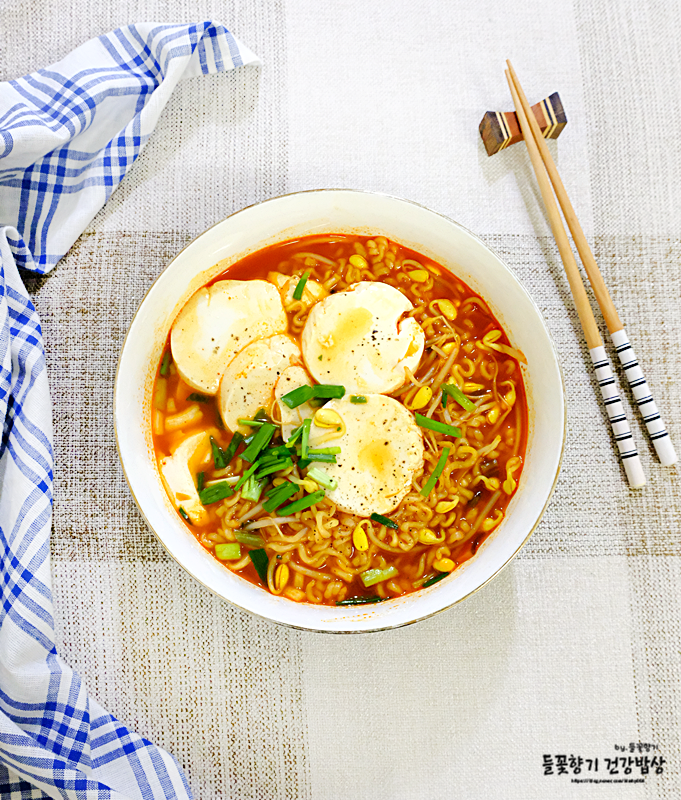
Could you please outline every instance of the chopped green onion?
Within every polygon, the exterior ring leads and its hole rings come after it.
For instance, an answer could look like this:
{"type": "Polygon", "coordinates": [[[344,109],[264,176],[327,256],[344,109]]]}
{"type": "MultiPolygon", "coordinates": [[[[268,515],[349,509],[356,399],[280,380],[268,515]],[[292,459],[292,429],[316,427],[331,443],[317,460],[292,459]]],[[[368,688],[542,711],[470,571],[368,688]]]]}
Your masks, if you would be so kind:
{"type": "Polygon", "coordinates": [[[308,459],[304,459],[300,458],[297,465],[300,470],[304,469],[311,463],[311,459],[307,458],[308,459]]]}
{"type": "Polygon", "coordinates": [[[286,443],[286,447],[291,447],[298,439],[302,434],[303,430],[303,426],[301,425],[293,431],[291,435],[286,443]]]}
{"type": "Polygon", "coordinates": [[[308,449],[308,456],[306,460],[309,462],[315,461],[329,463],[337,463],[336,456],[333,454],[317,453],[308,449]]]}
{"type": "Polygon", "coordinates": [[[259,467],[259,463],[253,463],[239,479],[235,486],[235,491],[240,489],[245,483],[255,472],[259,467]]]}
{"type": "Polygon", "coordinates": [[[398,524],[383,515],[376,513],[371,513],[370,519],[392,529],[398,529],[398,524]]]}
{"type": "Polygon", "coordinates": [[[314,467],[309,470],[306,477],[311,479],[320,485],[327,489],[332,490],[336,489],[338,486],[338,482],[321,469],[314,467]]]}
{"type": "Polygon", "coordinates": [[[352,606],[357,605],[372,604],[380,602],[386,599],[378,596],[368,597],[358,597],[353,597],[340,601],[336,601],[336,606],[352,606]]]}
{"type": "Polygon", "coordinates": [[[224,457],[226,465],[230,463],[236,453],[237,448],[244,440],[244,435],[237,431],[233,435],[224,453],[224,457]]]}
{"type": "Polygon", "coordinates": [[[170,351],[166,351],[163,357],[160,369],[160,375],[165,376],[168,374],[171,358],[170,351]]]}
{"type": "Polygon", "coordinates": [[[345,387],[341,385],[323,384],[318,384],[313,387],[313,397],[323,399],[341,399],[345,394],[345,387]]]}
{"type": "Polygon", "coordinates": [[[276,429],[275,426],[269,423],[265,423],[258,430],[253,439],[241,456],[243,460],[253,463],[263,448],[268,445],[276,429]]]}
{"type": "Polygon", "coordinates": [[[446,573],[441,573],[432,577],[427,580],[422,584],[423,588],[427,588],[433,585],[446,577],[450,574],[445,572],[446,573]]]}
{"type": "Polygon", "coordinates": [[[191,520],[190,519],[188,515],[182,507],[180,506],[178,510],[181,516],[187,521],[191,520]]]}
{"type": "Polygon", "coordinates": [[[249,556],[261,580],[265,584],[267,584],[267,572],[269,560],[265,550],[263,549],[259,549],[255,550],[249,551],[249,556]]]}
{"type": "Polygon", "coordinates": [[[254,416],[254,420],[259,421],[268,422],[272,422],[271,418],[270,418],[265,409],[262,407],[257,410],[254,416]]]}
{"type": "Polygon", "coordinates": [[[216,407],[215,409],[215,417],[217,425],[221,430],[225,430],[225,426],[220,413],[216,407]]]}
{"type": "Polygon", "coordinates": [[[282,516],[287,516],[306,509],[323,499],[325,494],[324,490],[319,490],[299,499],[279,510],[279,514],[282,516]]]}
{"type": "Polygon", "coordinates": [[[351,395],[350,399],[351,403],[356,404],[364,404],[368,402],[366,397],[362,395],[351,395]]]}
{"type": "Polygon", "coordinates": [[[415,416],[417,424],[421,427],[451,436],[456,437],[461,437],[463,432],[457,427],[431,419],[416,412],[415,416]]]}
{"type": "Polygon", "coordinates": [[[247,499],[256,502],[259,500],[262,490],[265,484],[265,481],[256,478],[253,474],[245,483],[241,491],[241,495],[243,499],[247,499]]]}
{"type": "Polygon", "coordinates": [[[476,408],[475,404],[469,400],[460,388],[454,384],[442,384],[443,397],[445,393],[452,397],[453,399],[467,411],[474,411],[476,408]]]}
{"type": "Polygon", "coordinates": [[[308,456],[309,438],[312,421],[311,418],[308,418],[303,421],[302,428],[301,451],[301,457],[306,460],[308,456]]]}
{"type": "Polygon", "coordinates": [[[398,570],[393,566],[383,569],[370,569],[360,574],[363,584],[368,587],[398,575],[398,570]]]}
{"type": "Polygon", "coordinates": [[[293,292],[293,300],[301,300],[305,286],[310,274],[309,270],[302,275],[297,284],[293,292]]]}
{"type": "Polygon", "coordinates": [[[155,408],[162,411],[166,409],[167,397],[167,381],[159,378],[156,384],[154,393],[153,402],[155,408]]]}
{"type": "Polygon", "coordinates": [[[334,447],[308,449],[308,455],[321,455],[340,454],[342,449],[338,446],[332,446],[334,447]]]}
{"type": "Polygon", "coordinates": [[[203,490],[205,483],[205,472],[201,472],[197,474],[197,491],[200,492],[203,490]]]}
{"type": "Polygon", "coordinates": [[[313,395],[313,388],[307,385],[303,385],[282,396],[281,399],[285,405],[292,409],[294,409],[310,399],[313,395]]]}
{"type": "Polygon", "coordinates": [[[225,468],[229,462],[226,459],[226,454],[219,446],[216,442],[213,437],[210,437],[210,442],[212,450],[212,455],[215,468],[217,470],[225,468]]]}
{"type": "Polygon", "coordinates": [[[261,548],[264,546],[264,540],[259,534],[251,533],[244,531],[240,531],[236,530],[234,535],[236,540],[240,543],[250,547],[261,548]]]}
{"type": "Polygon", "coordinates": [[[444,469],[451,448],[444,448],[434,469],[426,483],[420,491],[420,494],[425,497],[428,497],[436,485],[438,480],[444,469]]]}
{"type": "Polygon", "coordinates": [[[215,545],[215,554],[218,559],[223,560],[238,560],[241,556],[241,546],[237,543],[220,543],[215,545]]]}
{"type": "MultiPolygon", "coordinates": [[[[260,480],[266,476],[285,469],[293,465],[293,461],[290,459],[282,459],[273,463],[270,463],[266,465],[258,471],[256,477],[260,480]]],[[[260,462],[258,462],[258,463],[260,467],[260,462]]]]}
{"type": "Polygon", "coordinates": [[[263,508],[269,513],[273,512],[291,497],[299,491],[298,486],[290,482],[286,482],[267,493],[268,499],[263,502],[263,508]]]}
{"type": "Polygon", "coordinates": [[[238,424],[247,427],[259,427],[266,423],[262,420],[238,418],[237,421],[238,424]]]}
{"type": "Polygon", "coordinates": [[[204,506],[213,503],[231,496],[234,492],[230,485],[226,481],[222,481],[205,488],[199,493],[199,499],[204,506]]]}
{"type": "Polygon", "coordinates": [[[197,393],[191,393],[187,398],[188,401],[207,403],[211,402],[214,399],[211,397],[203,394],[197,393]]]}

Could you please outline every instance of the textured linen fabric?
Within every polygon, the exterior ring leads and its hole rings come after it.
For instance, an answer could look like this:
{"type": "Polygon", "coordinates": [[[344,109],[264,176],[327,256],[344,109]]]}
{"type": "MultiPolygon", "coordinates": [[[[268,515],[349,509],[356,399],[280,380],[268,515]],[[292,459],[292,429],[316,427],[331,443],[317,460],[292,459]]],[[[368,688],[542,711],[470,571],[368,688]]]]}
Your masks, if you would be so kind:
{"type": "MultiPolygon", "coordinates": [[[[179,85],[134,168],[50,277],[30,279],[31,295],[40,312],[55,410],[55,503],[52,559],[58,646],[101,704],[178,759],[197,798],[338,798],[559,798],[678,798],[681,793],[679,722],[681,690],[681,497],[678,468],[661,468],[634,411],[628,414],[649,481],[642,491],[629,490],[616,455],[558,255],[522,144],[488,159],[476,131],[484,111],[512,108],[502,68],[510,57],[532,101],[559,90],[569,122],[558,141],[549,144],[677,448],[681,446],[679,375],[681,344],[681,160],[667,127],[679,104],[681,11],[676,3],[530,0],[505,5],[485,0],[433,4],[281,1],[148,0],[144,13],[161,20],[223,18],[262,57],[262,72],[238,71],[179,85]],[[492,583],[457,607],[413,627],[362,637],[335,637],[291,631],[247,616],[207,593],[170,560],[145,526],[129,495],[116,456],[111,408],[116,362],[128,324],[152,280],[193,236],[242,206],[285,192],[329,185],[384,191],[424,203],[479,233],[519,276],[543,312],[561,357],[568,402],[568,435],[561,477],[545,517],[520,554],[492,583]],[[656,744],[667,763],[638,784],[571,784],[572,775],[543,775],[544,754],[601,759],[598,777],[609,778],[604,761],[639,743],[656,744]]],[[[69,18],[56,0],[44,0],[38,20],[27,3],[0,11],[5,30],[31,33],[20,46],[6,41],[5,77],[17,76],[58,58],[82,40],[140,16],[134,0],[74,0],[69,18]]]]}
{"type": "Polygon", "coordinates": [[[17,264],[34,273],[48,273],[108,198],[144,146],[177,81],[258,61],[221,25],[207,22],[194,25],[135,24],[88,41],[60,62],[20,78],[0,84],[0,243],[0,413],[3,423],[0,462],[0,790],[2,797],[46,796],[82,800],[100,798],[189,798],[186,779],[173,757],[129,729],[89,697],[80,677],[58,657],[55,645],[49,554],[53,470],[51,409],[39,319],[20,279],[17,264]]]}

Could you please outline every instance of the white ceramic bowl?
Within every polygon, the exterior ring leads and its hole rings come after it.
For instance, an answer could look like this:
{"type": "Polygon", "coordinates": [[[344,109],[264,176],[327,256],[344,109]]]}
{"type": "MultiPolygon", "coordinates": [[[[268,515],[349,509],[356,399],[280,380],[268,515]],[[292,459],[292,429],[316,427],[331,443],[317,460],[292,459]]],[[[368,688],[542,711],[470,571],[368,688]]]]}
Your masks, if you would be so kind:
{"type": "Polygon", "coordinates": [[[172,260],[147,294],[132,322],[120,357],[115,386],[114,411],[117,442],[123,469],[140,511],[169,554],[202,585],[238,607],[273,621],[305,629],[332,632],[364,632],[393,628],[421,620],[460,601],[485,584],[508,563],[528,539],[546,507],[559,473],[565,434],[565,406],[563,385],[557,356],[545,323],[530,296],[506,265],[474,235],[451,220],[415,204],[387,196],[346,190],[319,190],[278,197],[240,211],[200,235],[172,260]],[[445,579],[427,589],[375,605],[340,608],[297,603],[269,593],[230,572],[203,549],[187,531],[165,493],[153,455],[150,418],[153,380],[166,338],[177,313],[194,291],[245,255],[272,244],[301,236],[328,232],[383,235],[421,253],[454,272],[486,300],[513,344],[524,352],[529,363],[523,370],[529,408],[529,428],[526,460],[518,490],[510,502],[505,520],[485,541],[474,557],[445,579]]]}

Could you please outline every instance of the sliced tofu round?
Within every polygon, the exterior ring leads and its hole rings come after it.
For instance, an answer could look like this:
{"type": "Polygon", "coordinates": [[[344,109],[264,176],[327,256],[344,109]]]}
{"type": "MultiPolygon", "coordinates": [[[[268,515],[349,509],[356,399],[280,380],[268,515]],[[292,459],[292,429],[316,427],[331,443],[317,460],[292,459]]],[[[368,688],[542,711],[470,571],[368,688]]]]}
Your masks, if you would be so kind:
{"type": "Polygon", "coordinates": [[[174,323],[171,334],[171,347],[173,359],[183,380],[193,388],[205,394],[216,394],[226,367],[243,349],[253,341],[285,332],[287,328],[287,320],[279,292],[271,283],[261,280],[242,281],[224,280],[198,290],[183,307],[174,323]]]}
{"type": "Polygon", "coordinates": [[[423,469],[424,459],[423,437],[413,415],[400,403],[393,398],[378,394],[366,394],[366,404],[353,404],[348,397],[329,401],[323,408],[336,411],[343,420],[345,430],[342,436],[329,440],[329,429],[312,424],[309,442],[311,447],[340,446],[341,452],[336,456],[337,464],[312,463],[311,467],[318,466],[338,482],[337,489],[327,491],[327,496],[343,511],[366,517],[373,513],[386,514],[394,510],[410,490],[413,476],[423,469]]]}
{"type": "Polygon", "coordinates": [[[261,408],[269,409],[274,399],[274,390],[281,373],[291,365],[301,365],[301,354],[298,345],[287,335],[277,335],[251,343],[226,367],[219,392],[219,407],[224,424],[232,431],[251,432],[250,428],[238,425],[238,418],[251,418],[261,408]]]}
{"type": "Polygon", "coordinates": [[[302,351],[307,368],[315,380],[321,383],[343,384],[348,392],[390,393],[400,387],[406,380],[405,368],[416,371],[424,349],[425,337],[420,325],[412,318],[401,318],[414,307],[402,293],[390,285],[376,282],[360,282],[346,291],[329,296],[311,308],[302,336],[302,351]]]}
{"type": "MultiPolygon", "coordinates": [[[[267,277],[270,282],[277,286],[280,291],[284,305],[288,306],[294,302],[293,294],[301,278],[289,276],[278,272],[270,272],[267,277]]],[[[306,282],[299,302],[302,302],[304,308],[308,308],[313,305],[324,297],[329,294],[320,283],[309,278],[306,282]]]]}
{"type": "Polygon", "coordinates": [[[169,495],[177,510],[182,508],[189,518],[192,524],[198,526],[205,525],[208,521],[208,513],[200,501],[195,483],[195,476],[210,450],[210,435],[208,431],[203,431],[190,436],[177,447],[171,456],[159,459],[160,472],[169,495]]]}
{"type": "Polygon", "coordinates": [[[302,386],[311,386],[312,383],[308,374],[305,369],[299,366],[292,366],[285,369],[280,375],[275,387],[275,396],[278,402],[279,413],[282,424],[282,437],[285,442],[289,439],[294,429],[300,426],[305,419],[313,416],[316,410],[306,402],[293,409],[290,408],[281,400],[282,396],[302,386]]]}

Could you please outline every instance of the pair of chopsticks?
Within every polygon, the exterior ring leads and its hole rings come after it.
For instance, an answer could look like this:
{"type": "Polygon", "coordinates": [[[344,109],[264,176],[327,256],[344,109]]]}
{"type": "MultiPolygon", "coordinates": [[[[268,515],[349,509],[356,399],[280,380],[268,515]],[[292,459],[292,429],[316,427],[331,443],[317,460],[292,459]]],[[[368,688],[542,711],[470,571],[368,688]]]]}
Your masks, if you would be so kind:
{"type": "Polygon", "coordinates": [[[537,122],[510,61],[506,61],[509,69],[505,72],[514,102],[517,117],[537,180],[555,240],[561,256],[578,315],[590,353],[605,406],[628,480],[633,488],[642,487],[646,481],[642,466],[615,382],[608,357],[551,188],[552,185],[608,328],[614,346],[652,442],[662,465],[668,466],[677,462],[677,456],[626,332],[616,310],[537,122]]]}

